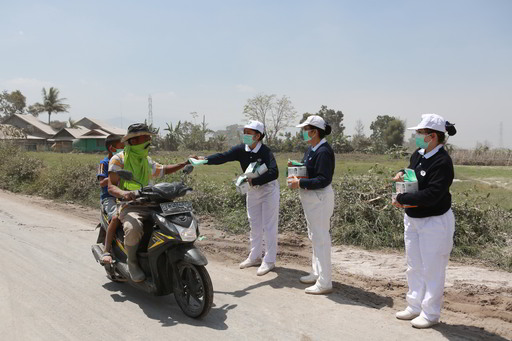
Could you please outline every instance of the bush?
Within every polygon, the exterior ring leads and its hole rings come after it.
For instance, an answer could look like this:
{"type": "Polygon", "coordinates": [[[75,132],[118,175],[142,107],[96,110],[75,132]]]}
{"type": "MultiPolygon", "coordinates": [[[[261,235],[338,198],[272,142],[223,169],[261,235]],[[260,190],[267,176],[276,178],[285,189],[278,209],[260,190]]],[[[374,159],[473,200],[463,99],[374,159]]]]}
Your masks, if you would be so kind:
{"type": "Polygon", "coordinates": [[[2,162],[0,166],[0,188],[16,192],[21,191],[24,184],[31,183],[39,176],[42,165],[42,161],[37,159],[28,157],[19,147],[12,143],[6,142],[0,142],[0,159],[2,162]]]}
{"type": "MultiPolygon", "coordinates": [[[[334,178],[333,185],[335,196],[335,208],[331,223],[332,240],[336,244],[345,244],[361,246],[369,249],[384,248],[403,249],[403,211],[390,205],[390,183],[388,179],[393,175],[391,171],[376,164],[363,175],[348,175],[334,178]]],[[[97,208],[99,200],[99,187],[96,180],[96,163],[72,162],[67,163],[57,162],[50,165],[34,158],[10,144],[0,143],[0,158],[4,161],[0,165],[0,187],[13,191],[20,191],[60,200],[69,200],[97,208]]],[[[485,197],[470,198],[469,193],[460,193],[453,196],[453,210],[456,217],[456,229],[453,256],[477,258],[505,269],[512,270],[512,211],[489,205],[485,197]]],[[[245,204],[245,196],[237,195],[232,181],[213,181],[207,176],[199,176],[195,173],[187,177],[187,183],[194,188],[194,193],[186,199],[191,200],[198,214],[210,215],[216,219],[217,228],[234,233],[243,233],[249,230],[245,204]]],[[[279,232],[292,232],[304,234],[307,232],[302,206],[300,202],[298,192],[284,187],[281,191],[280,201],[279,232]]],[[[174,174],[163,177],[162,181],[171,182],[181,180],[181,174],[174,174]]],[[[165,160],[170,163],[176,160],[165,160]]]]}

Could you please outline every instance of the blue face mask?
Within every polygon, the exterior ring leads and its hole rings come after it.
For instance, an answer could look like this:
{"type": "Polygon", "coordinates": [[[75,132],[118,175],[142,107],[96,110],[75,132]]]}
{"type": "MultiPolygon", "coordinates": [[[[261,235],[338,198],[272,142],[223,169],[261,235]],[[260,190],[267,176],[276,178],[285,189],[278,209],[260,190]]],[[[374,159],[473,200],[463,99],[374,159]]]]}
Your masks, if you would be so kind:
{"type": "Polygon", "coordinates": [[[254,135],[247,134],[243,134],[243,143],[249,146],[253,144],[254,143],[253,136],[254,135]]]}
{"type": "Polygon", "coordinates": [[[303,133],[303,138],[305,142],[306,140],[306,142],[311,140],[311,138],[308,133],[309,132],[305,130],[301,133],[303,133]]]}
{"type": "Polygon", "coordinates": [[[415,142],[417,147],[423,149],[427,149],[427,148],[429,144],[428,142],[425,142],[425,138],[429,135],[425,134],[416,134],[415,142]]]}

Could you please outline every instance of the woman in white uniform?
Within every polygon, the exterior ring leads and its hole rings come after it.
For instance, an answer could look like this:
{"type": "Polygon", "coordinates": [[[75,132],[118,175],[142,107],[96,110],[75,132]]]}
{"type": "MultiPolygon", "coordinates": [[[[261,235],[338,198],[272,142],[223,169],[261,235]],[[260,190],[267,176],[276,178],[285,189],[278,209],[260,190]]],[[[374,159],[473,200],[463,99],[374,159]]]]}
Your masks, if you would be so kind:
{"type": "Polygon", "coordinates": [[[311,115],[301,124],[296,127],[302,128],[303,138],[310,146],[306,152],[302,161],[307,168],[308,178],[292,178],[289,182],[290,188],[299,189],[300,199],[303,207],[308,229],[308,236],[312,243],[312,270],[309,275],[300,278],[301,283],[314,284],[304,290],[308,294],[327,294],[332,292],[332,284],[330,223],[334,208],[334,194],[331,184],[335,166],[335,158],[333,150],[324,137],[330,134],[332,128],[319,115],[311,115]]]}
{"type": "MultiPolygon", "coordinates": [[[[416,144],[418,148],[411,157],[409,168],[414,170],[418,181],[418,192],[398,194],[394,203],[406,206],[404,218],[404,235],[407,263],[406,275],[409,288],[406,298],[408,304],[405,310],[396,313],[396,318],[403,320],[411,320],[412,327],[419,328],[428,328],[438,323],[442,306],[445,278],[445,272],[453,244],[453,238],[455,227],[455,220],[451,207],[451,196],[449,189],[453,181],[454,175],[453,162],[443,146],[446,141],[445,132],[450,136],[456,133],[455,127],[440,116],[435,114],[425,114],[418,126],[410,128],[416,131],[416,144]]],[[[403,181],[404,170],[395,175],[394,181],[403,181]]]]}
{"type": "Polygon", "coordinates": [[[280,194],[278,180],[278,169],[276,161],[270,149],[260,141],[264,138],[264,125],[258,121],[251,121],[244,127],[243,144],[232,147],[229,151],[212,155],[207,157],[208,165],[217,165],[232,161],[238,161],[244,172],[252,161],[267,165],[267,171],[258,177],[248,180],[251,187],[246,197],[248,219],[250,226],[250,239],[251,247],[249,257],[239,265],[241,269],[258,265],[257,276],[263,276],[274,268],[276,259],[279,205],[280,194]],[[262,247],[265,243],[265,254],[262,262],[262,247]]]}

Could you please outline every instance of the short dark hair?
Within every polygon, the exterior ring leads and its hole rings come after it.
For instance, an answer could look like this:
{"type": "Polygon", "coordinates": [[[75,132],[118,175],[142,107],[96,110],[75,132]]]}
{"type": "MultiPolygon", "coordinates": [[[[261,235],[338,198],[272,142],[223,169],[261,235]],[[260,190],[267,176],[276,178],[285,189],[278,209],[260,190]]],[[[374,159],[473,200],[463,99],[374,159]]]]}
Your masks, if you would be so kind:
{"type": "Polygon", "coordinates": [[[107,137],[105,141],[105,146],[107,150],[108,150],[110,146],[122,140],[122,136],[114,134],[112,134],[108,136],[107,137]]]}

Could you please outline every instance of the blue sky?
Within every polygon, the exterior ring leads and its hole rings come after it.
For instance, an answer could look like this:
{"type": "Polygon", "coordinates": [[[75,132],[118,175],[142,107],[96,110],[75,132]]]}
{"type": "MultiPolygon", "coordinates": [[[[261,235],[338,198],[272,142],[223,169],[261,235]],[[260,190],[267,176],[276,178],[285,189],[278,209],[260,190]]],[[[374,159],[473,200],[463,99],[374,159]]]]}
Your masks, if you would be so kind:
{"type": "Polygon", "coordinates": [[[394,115],[406,120],[409,126],[416,125],[422,113],[435,112],[456,123],[459,132],[450,142],[471,148],[478,142],[487,141],[499,147],[499,124],[503,122],[503,146],[512,147],[512,0],[380,1],[216,1],[16,1],[2,4],[3,19],[0,23],[0,52],[2,63],[0,75],[0,90],[22,90],[29,104],[40,100],[41,87],[56,86],[71,106],[70,114],[56,114],[55,119],[95,117],[126,127],[129,122],[140,121],[147,117],[147,97],[152,94],[155,126],[191,119],[190,112],[204,114],[211,128],[220,129],[229,124],[244,122],[243,107],[247,99],[261,93],[289,96],[299,114],[318,111],[321,105],[344,111],[347,134],[352,134],[356,120],[361,119],[369,133],[370,122],[378,115],[394,115]]]}

